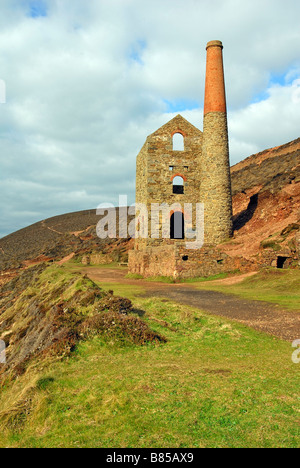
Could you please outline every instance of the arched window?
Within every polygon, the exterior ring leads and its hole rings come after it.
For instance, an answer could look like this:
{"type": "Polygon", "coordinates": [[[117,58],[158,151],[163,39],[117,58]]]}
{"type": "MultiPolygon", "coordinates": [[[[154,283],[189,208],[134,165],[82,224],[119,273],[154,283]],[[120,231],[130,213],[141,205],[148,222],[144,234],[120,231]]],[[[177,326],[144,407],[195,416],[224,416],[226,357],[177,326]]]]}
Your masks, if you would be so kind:
{"type": "Polygon", "coordinates": [[[175,133],[173,136],[173,151],[184,151],[184,138],[182,134],[180,133],[175,133]]]}
{"type": "Polygon", "coordinates": [[[171,215],[170,222],[170,238],[173,239],[183,239],[185,238],[184,219],[184,214],[181,212],[176,212],[171,215]]]}
{"type": "Polygon", "coordinates": [[[184,194],[184,179],[180,176],[175,176],[173,180],[173,194],[184,194]]]}

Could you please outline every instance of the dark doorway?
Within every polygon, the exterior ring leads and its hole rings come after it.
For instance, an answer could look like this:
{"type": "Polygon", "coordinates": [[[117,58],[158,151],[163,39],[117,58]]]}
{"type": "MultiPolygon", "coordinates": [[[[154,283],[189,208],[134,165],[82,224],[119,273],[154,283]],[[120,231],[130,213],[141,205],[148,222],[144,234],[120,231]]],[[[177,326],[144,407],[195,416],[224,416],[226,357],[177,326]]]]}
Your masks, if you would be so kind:
{"type": "Polygon", "coordinates": [[[287,261],[289,257],[278,256],[277,259],[277,268],[280,269],[284,269],[285,267],[286,261],[287,261]]]}
{"type": "Polygon", "coordinates": [[[173,180],[173,194],[184,194],[184,179],[180,176],[176,176],[173,180]]]}
{"type": "Polygon", "coordinates": [[[184,217],[183,213],[179,212],[176,212],[171,215],[170,224],[170,238],[173,239],[184,239],[185,236],[184,231],[184,217]]]}
{"type": "Polygon", "coordinates": [[[173,194],[184,194],[184,186],[182,185],[173,185],[173,194]]]}

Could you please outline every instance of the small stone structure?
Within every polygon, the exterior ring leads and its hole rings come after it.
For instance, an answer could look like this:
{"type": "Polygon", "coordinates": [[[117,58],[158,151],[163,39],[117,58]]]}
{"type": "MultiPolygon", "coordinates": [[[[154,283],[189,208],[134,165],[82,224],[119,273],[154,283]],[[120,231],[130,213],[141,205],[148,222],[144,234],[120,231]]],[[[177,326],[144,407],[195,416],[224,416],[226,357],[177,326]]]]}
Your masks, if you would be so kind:
{"type": "Polygon", "coordinates": [[[193,277],[213,274],[234,269],[233,260],[214,247],[229,239],[233,234],[231,183],[229,157],[226,101],[222,50],[224,45],[219,41],[212,41],[207,44],[207,59],[204,116],[204,128],[202,132],[179,115],[163,126],[148,137],[137,158],[136,191],[137,212],[139,204],[143,204],[147,209],[144,213],[136,213],[137,223],[141,223],[147,235],[142,237],[137,234],[134,250],[129,252],[129,271],[147,276],[193,277]],[[187,232],[196,229],[200,220],[184,211],[184,204],[192,204],[194,208],[200,203],[204,204],[204,245],[198,249],[187,248],[187,232]],[[164,219],[159,207],[164,203],[172,207],[176,203],[181,205],[181,209],[176,206],[169,211],[169,224],[163,223],[164,219]],[[182,140],[181,148],[176,146],[177,137],[182,140]],[[158,234],[153,239],[153,228],[158,234]],[[156,208],[158,213],[153,216],[156,208]]]}

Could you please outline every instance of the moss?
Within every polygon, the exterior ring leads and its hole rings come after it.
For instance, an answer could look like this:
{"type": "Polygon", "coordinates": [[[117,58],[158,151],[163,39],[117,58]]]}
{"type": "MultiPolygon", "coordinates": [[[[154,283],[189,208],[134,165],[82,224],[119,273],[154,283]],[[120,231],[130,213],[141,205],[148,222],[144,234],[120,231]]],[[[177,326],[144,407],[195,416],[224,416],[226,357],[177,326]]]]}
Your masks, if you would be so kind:
{"type": "Polygon", "coordinates": [[[281,246],[276,242],[271,240],[266,240],[261,242],[261,248],[266,249],[271,249],[275,251],[279,251],[281,250],[281,246]]]}
{"type": "Polygon", "coordinates": [[[45,378],[41,378],[37,381],[36,386],[39,390],[45,390],[56,380],[52,377],[43,377],[45,378]]]}
{"type": "Polygon", "coordinates": [[[300,229],[300,225],[296,223],[293,223],[289,225],[281,232],[281,236],[285,237],[286,238],[291,232],[295,232],[299,230],[300,229]]]}
{"type": "Polygon", "coordinates": [[[143,279],[143,276],[139,274],[135,273],[129,273],[124,277],[127,279],[134,279],[138,280],[139,279],[143,279]]]}
{"type": "Polygon", "coordinates": [[[165,276],[158,276],[154,277],[150,277],[146,278],[147,281],[152,282],[156,282],[167,283],[171,284],[176,282],[176,281],[173,277],[165,276]]]}

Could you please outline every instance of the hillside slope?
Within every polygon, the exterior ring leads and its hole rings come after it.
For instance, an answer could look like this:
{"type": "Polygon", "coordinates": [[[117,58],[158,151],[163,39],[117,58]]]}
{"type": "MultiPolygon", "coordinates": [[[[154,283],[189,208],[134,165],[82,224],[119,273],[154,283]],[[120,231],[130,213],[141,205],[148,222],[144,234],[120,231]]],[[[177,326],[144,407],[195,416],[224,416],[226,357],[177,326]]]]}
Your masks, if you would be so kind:
{"type": "MultiPolygon", "coordinates": [[[[116,249],[120,254],[120,258],[122,261],[122,252],[127,250],[121,246],[127,242],[121,238],[116,245],[116,239],[99,239],[96,234],[96,226],[100,219],[95,210],[85,210],[87,211],[76,212],[58,216],[44,220],[0,239],[0,270],[14,269],[30,265],[44,261],[59,260],[71,254],[82,254],[94,251],[108,253],[116,249]]],[[[119,259],[117,254],[116,260],[119,259]]]]}
{"type": "Polygon", "coordinates": [[[279,251],[283,249],[291,249],[291,243],[295,237],[295,232],[299,230],[300,218],[300,138],[285,145],[267,150],[249,157],[231,168],[232,178],[235,241],[223,249],[230,255],[241,255],[247,258],[251,258],[260,252],[262,242],[265,247],[267,240],[271,239],[270,246],[279,251]]]}

